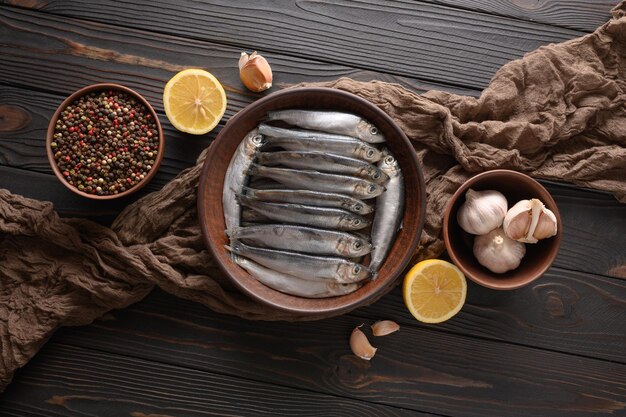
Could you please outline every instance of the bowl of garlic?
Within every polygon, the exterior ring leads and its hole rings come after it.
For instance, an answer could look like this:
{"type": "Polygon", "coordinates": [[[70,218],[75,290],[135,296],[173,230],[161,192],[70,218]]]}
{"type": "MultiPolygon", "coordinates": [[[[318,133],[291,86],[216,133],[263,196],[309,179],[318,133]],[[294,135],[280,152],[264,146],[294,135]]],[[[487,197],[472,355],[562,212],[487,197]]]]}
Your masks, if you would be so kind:
{"type": "Polygon", "coordinates": [[[452,196],[444,212],[443,235],[448,254],[459,269],[468,277],[479,284],[492,289],[509,290],[524,286],[542,276],[552,264],[559,250],[562,234],[561,218],[556,204],[548,191],[540,184],[529,176],[515,171],[499,169],[478,174],[464,183],[452,196]]]}

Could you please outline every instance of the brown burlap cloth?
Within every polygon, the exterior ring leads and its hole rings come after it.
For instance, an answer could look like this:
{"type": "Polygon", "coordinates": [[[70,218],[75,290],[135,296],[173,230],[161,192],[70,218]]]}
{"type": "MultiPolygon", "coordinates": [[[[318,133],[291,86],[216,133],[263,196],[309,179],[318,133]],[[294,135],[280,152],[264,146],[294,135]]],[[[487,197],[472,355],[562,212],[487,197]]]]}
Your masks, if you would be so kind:
{"type": "MultiPolygon", "coordinates": [[[[525,172],[536,177],[564,181],[611,192],[622,202],[626,202],[626,6],[622,3],[613,10],[613,19],[592,34],[560,44],[544,47],[502,67],[478,99],[434,90],[419,96],[397,85],[378,82],[364,83],[346,79],[320,84],[352,92],[376,104],[395,120],[411,140],[424,169],[427,191],[427,219],[415,260],[439,255],[443,250],[440,234],[443,209],[452,192],[473,173],[496,168],[506,168],[525,172]]],[[[0,189],[0,390],[8,384],[15,369],[25,364],[60,326],[87,324],[110,309],[122,308],[143,298],[156,285],[175,295],[202,303],[216,311],[256,320],[294,320],[319,318],[294,316],[254,302],[236,290],[218,270],[204,247],[197,219],[196,193],[204,152],[194,167],[186,170],[161,190],[148,195],[125,209],[109,228],[81,219],[60,219],[50,203],[31,200],[0,189]]]]}

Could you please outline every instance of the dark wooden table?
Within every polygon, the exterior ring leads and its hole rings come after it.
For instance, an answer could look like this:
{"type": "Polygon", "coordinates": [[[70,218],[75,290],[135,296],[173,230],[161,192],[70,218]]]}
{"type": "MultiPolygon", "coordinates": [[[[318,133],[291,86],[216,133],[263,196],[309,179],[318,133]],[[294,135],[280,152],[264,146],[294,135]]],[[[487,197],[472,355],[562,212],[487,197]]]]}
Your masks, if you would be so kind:
{"type": "MultiPolygon", "coordinates": [[[[89,326],[60,330],[33,361],[18,372],[12,385],[0,396],[0,416],[122,416],[143,417],[227,415],[448,416],[626,416],[626,208],[607,194],[547,183],[562,212],[565,233],[560,254],[551,270],[533,285],[511,292],[495,292],[469,283],[467,304],[453,320],[438,326],[418,324],[404,308],[398,288],[372,306],[337,318],[310,323],[251,322],[215,313],[198,304],[179,299],[158,290],[132,308],[109,313],[89,326]],[[350,354],[347,341],[353,326],[379,319],[394,319],[402,325],[400,333],[372,341],[380,350],[371,362],[361,361],[350,354]]],[[[608,19],[612,1],[563,0],[285,1],[181,0],[88,1],[0,0],[0,85],[0,188],[53,203],[63,216],[83,216],[107,224],[126,205],[147,192],[158,189],[195,160],[220,129],[202,138],[189,138],[175,131],[164,116],[161,97],[164,84],[175,72],[190,66],[207,68],[225,85],[229,102],[225,120],[259,97],[244,90],[238,79],[237,62],[241,50],[260,50],[273,65],[276,88],[295,82],[329,80],[342,76],[392,81],[417,91],[435,88],[476,96],[502,64],[542,45],[585,35],[608,19]],[[157,108],[167,136],[166,156],[156,178],[139,195],[117,202],[95,203],[71,194],[53,176],[45,155],[44,138],[49,117],[65,96],[82,86],[103,81],[118,82],[140,91],[157,108]]]]}

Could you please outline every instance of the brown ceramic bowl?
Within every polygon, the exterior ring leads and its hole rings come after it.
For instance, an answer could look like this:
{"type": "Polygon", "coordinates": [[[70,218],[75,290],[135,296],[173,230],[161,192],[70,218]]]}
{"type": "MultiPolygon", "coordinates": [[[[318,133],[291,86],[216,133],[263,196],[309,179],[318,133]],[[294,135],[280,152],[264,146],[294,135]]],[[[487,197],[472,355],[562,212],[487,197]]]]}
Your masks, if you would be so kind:
{"type": "Polygon", "coordinates": [[[366,304],[380,296],[396,279],[403,271],[411,257],[420,237],[425,214],[425,190],[422,172],[414,151],[406,136],[390,117],[371,103],[352,94],[335,89],[323,88],[294,88],[272,94],[250,105],[231,118],[210,148],[204,164],[199,188],[198,205],[200,223],[205,242],[222,271],[233,281],[240,290],[254,299],[279,309],[305,315],[338,313],[366,304]],[[403,227],[399,232],[392,248],[376,279],[368,282],[356,292],[344,296],[322,299],[308,299],[285,294],[266,287],[233,262],[224,246],[229,243],[226,234],[222,203],[223,184],[226,169],[237,147],[246,134],[263,120],[269,110],[285,109],[289,108],[335,110],[355,113],[375,124],[387,139],[387,146],[398,160],[405,179],[406,194],[403,227]]]}
{"type": "Polygon", "coordinates": [[[46,139],[46,149],[49,162],[55,174],[64,185],[73,192],[84,197],[97,200],[108,200],[123,197],[132,194],[147,184],[153,178],[157,171],[163,158],[164,148],[164,140],[162,127],[155,111],[145,98],[135,91],[121,85],[110,83],[102,83],[84,87],[75,92],[65,99],[57,109],[50,121],[47,132],[46,139]],[[159,148],[152,168],[148,174],[142,181],[138,183],[132,188],[118,194],[110,195],[94,195],[82,191],[67,182],[63,176],[57,165],[52,151],[50,145],[53,140],[54,130],[56,122],[61,112],[70,104],[75,100],[89,93],[103,90],[112,90],[123,91],[136,99],[143,104],[154,119],[156,123],[159,137],[159,148]]]}
{"type": "Polygon", "coordinates": [[[557,255],[561,242],[563,225],[557,206],[550,194],[542,185],[527,175],[512,170],[493,170],[476,175],[464,183],[452,196],[445,211],[443,223],[443,236],[448,253],[455,265],[461,269],[466,276],[479,284],[492,289],[505,290],[515,289],[526,285],[542,276],[552,264],[557,255]],[[554,212],[557,219],[558,231],[556,235],[550,238],[541,240],[535,244],[526,244],[526,254],[522,260],[520,266],[514,270],[501,274],[493,273],[478,262],[473,254],[473,242],[474,236],[462,230],[457,221],[457,213],[459,208],[465,201],[465,193],[470,188],[477,190],[494,190],[499,191],[507,198],[509,208],[519,201],[525,199],[537,198],[543,202],[547,208],[554,212]]]}

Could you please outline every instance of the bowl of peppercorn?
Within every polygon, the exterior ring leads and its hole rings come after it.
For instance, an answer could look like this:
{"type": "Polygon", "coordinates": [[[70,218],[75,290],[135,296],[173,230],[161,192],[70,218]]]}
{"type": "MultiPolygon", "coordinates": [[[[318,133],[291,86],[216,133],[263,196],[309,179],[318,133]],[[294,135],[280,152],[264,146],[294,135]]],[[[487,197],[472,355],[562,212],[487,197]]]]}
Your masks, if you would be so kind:
{"type": "Polygon", "coordinates": [[[101,200],[118,198],[129,195],[146,185],[155,174],[162,160],[164,143],[162,127],[152,106],[139,93],[120,85],[107,83],[87,86],[75,92],[63,101],[52,117],[47,131],[46,146],[49,162],[55,174],[65,186],[75,193],[88,198],[101,200]]]}

